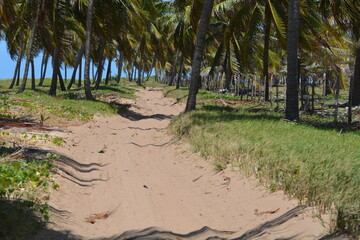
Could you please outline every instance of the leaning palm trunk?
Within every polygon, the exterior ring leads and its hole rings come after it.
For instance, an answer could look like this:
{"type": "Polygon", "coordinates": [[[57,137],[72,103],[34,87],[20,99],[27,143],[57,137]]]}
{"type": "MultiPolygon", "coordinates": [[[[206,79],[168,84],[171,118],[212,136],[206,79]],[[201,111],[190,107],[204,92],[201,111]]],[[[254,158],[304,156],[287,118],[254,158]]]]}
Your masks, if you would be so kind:
{"type": "Polygon", "coordinates": [[[49,54],[45,53],[47,54],[44,54],[44,58],[42,63],[43,67],[43,70],[41,70],[41,75],[40,80],[38,86],[43,86],[43,85],[45,78],[47,69],[49,54]]]}
{"type": "Polygon", "coordinates": [[[104,44],[102,48],[102,46],[100,46],[100,50],[99,63],[97,71],[97,80],[96,80],[94,88],[97,90],[98,89],[99,89],[101,81],[102,81],[103,69],[105,63],[104,52],[105,47],[104,44]]]}
{"type": "Polygon", "coordinates": [[[108,66],[106,75],[105,84],[106,85],[108,85],[110,80],[111,74],[111,70],[112,58],[109,58],[108,61],[108,66]]]}
{"type": "Polygon", "coordinates": [[[298,74],[298,48],[299,34],[300,12],[300,0],[290,0],[289,3],[288,29],[287,42],[287,78],[286,101],[286,119],[293,121],[299,118],[298,87],[299,89],[298,74]]]}
{"type": "Polygon", "coordinates": [[[94,99],[91,92],[90,79],[90,61],[91,41],[92,20],[94,1],[96,0],[89,0],[88,5],[86,28],[86,32],[85,51],[85,64],[84,81],[85,95],[87,100],[92,100],[94,99]]]}
{"type": "Polygon", "coordinates": [[[27,48],[26,61],[24,73],[24,77],[23,78],[22,83],[17,93],[20,93],[24,91],[26,86],[27,78],[28,75],[30,62],[32,61],[32,53],[35,37],[36,32],[38,24],[39,15],[40,11],[41,2],[39,2],[38,5],[38,7],[36,15],[34,19],[33,26],[32,28],[28,46],[27,48]]]}
{"type": "Polygon", "coordinates": [[[32,58],[31,63],[32,76],[31,81],[31,90],[35,90],[36,89],[35,84],[35,68],[33,59],[32,58]]]}
{"type": "MultiPolygon", "coordinates": [[[[70,90],[72,86],[75,82],[76,75],[78,67],[80,66],[81,68],[81,64],[82,58],[84,54],[85,49],[85,45],[83,45],[78,52],[76,56],[74,67],[71,79],[68,86],[67,87],[68,90],[70,90]]],[[[78,70],[81,72],[81,69],[78,70]]]]}
{"type": "Polygon", "coordinates": [[[196,98],[198,91],[201,79],[200,73],[200,69],[203,56],[205,41],[207,30],[209,23],[214,2],[214,0],[205,0],[204,3],[198,28],[193,59],[192,65],[190,85],[186,108],[185,111],[188,112],[194,110],[196,107],[196,98]]]}
{"type": "Polygon", "coordinates": [[[20,55],[18,57],[16,66],[14,74],[13,79],[9,87],[9,89],[12,89],[14,87],[18,73],[19,71],[20,73],[21,60],[22,62],[23,54],[23,43],[20,51],[20,55]]]}

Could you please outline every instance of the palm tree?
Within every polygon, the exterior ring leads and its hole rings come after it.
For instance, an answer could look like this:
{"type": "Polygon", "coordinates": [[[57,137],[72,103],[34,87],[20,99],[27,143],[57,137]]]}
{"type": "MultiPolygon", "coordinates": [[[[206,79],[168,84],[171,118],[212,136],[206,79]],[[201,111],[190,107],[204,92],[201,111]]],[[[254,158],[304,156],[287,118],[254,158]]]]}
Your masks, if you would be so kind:
{"type": "MultiPolygon", "coordinates": [[[[36,0],[37,4],[37,6],[33,7],[36,9],[36,13],[33,19],[33,23],[30,35],[28,42],[27,50],[26,54],[26,58],[25,69],[23,78],[22,83],[17,93],[20,93],[24,91],[25,89],[28,75],[29,67],[33,57],[33,49],[35,38],[36,33],[38,25],[38,21],[41,7],[42,1],[37,2],[36,0]]],[[[34,89],[34,84],[33,87],[34,89]]]]}
{"type": "Polygon", "coordinates": [[[293,121],[298,119],[299,117],[298,89],[299,87],[299,79],[298,54],[299,31],[300,19],[300,0],[289,0],[288,22],[287,45],[287,78],[286,101],[286,110],[285,115],[286,119],[293,121]]]}
{"type": "Polygon", "coordinates": [[[194,110],[196,106],[196,97],[198,92],[200,80],[201,80],[200,74],[201,62],[202,61],[204,48],[208,25],[209,25],[211,15],[214,2],[214,0],[205,0],[203,4],[199,25],[198,27],[196,40],[195,45],[195,49],[193,57],[191,75],[189,93],[188,97],[185,111],[188,112],[194,110]]]}
{"type": "Polygon", "coordinates": [[[94,98],[92,95],[91,91],[90,80],[90,59],[91,43],[92,25],[92,21],[94,9],[94,1],[96,0],[89,0],[88,5],[87,16],[86,27],[86,31],[85,52],[85,64],[84,81],[85,95],[87,100],[93,100],[94,98]]]}

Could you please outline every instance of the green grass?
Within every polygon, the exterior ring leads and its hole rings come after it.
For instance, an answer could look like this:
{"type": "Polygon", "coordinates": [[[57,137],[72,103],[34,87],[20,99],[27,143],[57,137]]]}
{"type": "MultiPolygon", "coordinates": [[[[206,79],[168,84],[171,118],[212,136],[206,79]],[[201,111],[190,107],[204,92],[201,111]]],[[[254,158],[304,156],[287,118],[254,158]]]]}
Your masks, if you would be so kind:
{"type": "MultiPolygon", "coordinates": [[[[6,89],[10,81],[3,81],[1,90],[8,92],[8,97],[7,106],[0,106],[1,107],[0,114],[3,116],[11,117],[10,108],[16,106],[20,106],[28,110],[22,113],[25,116],[29,115],[33,116],[41,122],[45,119],[50,119],[55,116],[71,121],[72,120],[79,120],[84,121],[92,119],[94,115],[98,114],[103,115],[112,115],[117,113],[118,111],[117,107],[104,101],[107,95],[112,94],[119,96],[121,98],[134,98],[134,94],[135,90],[122,84],[112,84],[105,86],[101,86],[99,90],[93,90],[93,94],[100,100],[96,101],[88,101],[84,99],[84,92],[82,88],[73,89],[69,91],[63,92],[58,89],[56,97],[48,96],[47,92],[49,88],[50,79],[46,79],[43,87],[37,87],[36,91],[27,90],[20,94],[15,94],[17,88],[10,90],[6,89]],[[15,99],[21,101],[14,101],[15,99]]],[[[15,117],[23,117],[20,112],[20,115],[15,117]]],[[[6,99],[1,103],[4,105],[6,99]]]]}
{"type": "Polygon", "coordinates": [[[165,84],[163,84],[157,81],[155,81],[155,77],[153,76],[151,76],[148,81],[146,81],[142,84],[146,87],[153,88],[162,88],[168,86],[165,84]]]}
{"type": "Polygon", "coordinates": [[[360,217],[360,137],[358,133],[340,133],[335,130],[323,130],[308,126],[280,121],[282,114],[266,111],[251,112],[245,109],[233,109],[228,107],[206,106],[199,110],[184,114],[172,121],[170,127],[171,131],[179,137],[190,142],[194,150],[211,159],[218,169],[223,169],[229,163],[239,167],[248,173],[255,171],[261,181],[268,186],[270,190],[284,189],[291,196],[331,211],[337,214],[337,218],[334,222],[338,229],[359,235],[360,217]]]}
{"type": "MultiPolygon", "coordinates": [[[[202,89],[200,89],[198,94],[197,96],[197,100],[198,102],[205,101],[206,103],[213,102],[212,100],[219,99],[221,99],[229,101],[238,101],[240,97],[236,97],[229,95],[231,94],[222,94],[216,93],[202,89]]],[[[168,97],[176,99],[182,98],[182,101],[186,101],[186,98],[190,90],[186,87],[180,87],[179,89],[175,89],[177,88],[173,86],[166,86],[164,87],[163,88],[163,93],[165,97],[168,97]]]]}

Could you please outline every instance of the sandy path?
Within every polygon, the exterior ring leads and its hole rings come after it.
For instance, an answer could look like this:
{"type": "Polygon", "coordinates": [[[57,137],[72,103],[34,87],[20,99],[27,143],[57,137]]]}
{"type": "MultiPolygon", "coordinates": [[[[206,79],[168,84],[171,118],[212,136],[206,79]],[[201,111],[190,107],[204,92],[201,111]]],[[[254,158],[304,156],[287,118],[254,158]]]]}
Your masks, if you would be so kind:
{"type": "Polygon", "coordinates": [[[221,172],[214,171],[213,166],[190,151],[187,146],[173,143],[171,136],[166,134],[166,128],[172,116],[178,114],[183,110],[183,106],[176,105],[172,106],[173,100],[164,98],[160,91],[138,90],[136,103],[126,115],[107,118],[97,118],[93,121],[84,125],[70,128],[71,133],[62,135],[67,142],[64,146],[54,149],[82,164],[78,170],[65,166],[57,180],[61,186],[60,190],[54,193],[50,203],[57,209],[67,211],[61,216],[54,217],[53,230],[42,234],[38,239],[103,239],[108,238],[119,239],[205,239],[210,236],[217,236],[231,239],[242,235],[241,239],[315,239],[326,231],[318,221],[310,217],[309,211],[296,211],[297,201],[287,199],[282,192],[268,193],[264,188],[256,186],[257,182],[246,178],[231,169],[221,172]],[[111,215],[106,219],[97,220],[93,225],[85,220],[93,214],[105,213],[109,211],[111,215]],[[203,227],[205,226],[213,229],[230,231],[232,232],[219,232],[203,227]],[[162,230],[188,235],[173,235],[162,230]],[[276,210],[276,213],[263,213],[276,210]],[[105,153],[98,153],[102,148],[105,153]],[[136,229],[139,231],[125,232],[136,229]],[[189,232],[201,230],[191,234],[189,232]],[[146,229],[153,226],[157,228],[146,229]]]}

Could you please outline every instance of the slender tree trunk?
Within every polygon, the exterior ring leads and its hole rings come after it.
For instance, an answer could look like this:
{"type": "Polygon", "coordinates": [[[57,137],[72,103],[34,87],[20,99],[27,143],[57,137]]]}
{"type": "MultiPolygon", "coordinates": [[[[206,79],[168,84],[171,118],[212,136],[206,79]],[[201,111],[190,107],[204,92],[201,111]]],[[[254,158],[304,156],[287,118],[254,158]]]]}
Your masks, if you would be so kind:
{"type": "Polygon", "coordinates": [[[130,77],[129,81],[131,81],[129,82],[133,81],[134,76],[135,72],[135,66],[132,66],[130,77]]]}
{"type": "Polygon", "coordinates": [[[120,52],[120,57],[118,61],[118,69],[117,80],[116,80],[118,84],[120,83],[121,79],[122,72],[123,62],[123,54],[124,53],[120,52]]]}
{"type": "Polygon", "coordinates": [[[96,63],[92,62],[92,81],[94,85],[96,77],[95,68],[95,64],[96,63]]]}
{"type": "Polygon", "coordinates": [[[44,67],[45,59],[46,55],[45,57],[46,54],[44,50],[43,55],[41,63],[40,74],[40,78],[39,85],[42,77],[44,67]]]}
{"type": "Polygon", "coordinates": [[[192,64],[191,77],[190,84],[189,93],[185,110],[187,112],[194,110],[196,107],[196,99],[199,87],[200,80],[201,76],[200,75],[201,69],[200,69],[203,56],[205,42],[207,31],[208,26],[210,21],[211,14],[214,2],[214,0],[205,0],[203,6],[199,23],[195,45],[195,47],[192,64]]]}
{"type": "Polygon", "coordinates": [[[86,27],[86,31],[85,52],[85,63],[84,82],[86,99],[88,100],[92,100],[94,99],[91,92],[90,79],[90,59],[91,45],[92,25],[93,11],[94,1],[96,0],[89,0],[88,3],[87,18],[86,27]]]}
{"type": "Polygon", "coordinates": [[[177,80],[176,85],[176,89],[179,89],[180,87],[181,80],[182,76],[184,61],[184,58],[182,54],[181,56],[180,63],[180,67],[177,80]]]}
{"type": "Polygon", "coordinates": [[[36,32],[38,24],[38,20],[40,11],[40,7],[41,3],[39,1],[37,12],[35,17],[34,20],[30,36],[29,41],[27,48],[26,59],[24,74],[24,76],[20,88],[17,93],[20,93],[24,91],[25,89],[28,75],[29,67],[30,63],[32,59],[33,58],[32,53],[35,37],[36,32]]]}
{"type": "Polygon", "coordinates": [[[352,106],[355,106],[360,105],[360,38],[356,49],[355,64],[355,68],[353,78],[353,91],[351,95],[352,95],[352,106]]]}
{"type": "Polygon", "coordinates": [[[265,13],[265,32],[264,45],[263,64],[263,76],[265,88],[265,96],[264,100],[269,102],[269,74],[268,70],[269,60],[269,50],[270,40],[271,20],[271,11],[270,6],[268,2],[266,2],[265,13]]]}
{"type": "Polygon", "coordinates": [[[232,73],[230,61],[232,60],[230,60],[230,56],[229,54],[226,58],[225,69],[226,67],[225,77],[225,81],[224,88],[229,91],[230,91],[231,86],[230,88],[231,83],[232,73]]]}
{"type": "Polygon", "coordinates": [[[60,55],[59,46],[55,46],[53,58],[53,71],[51,84],[50,89],[48,93],[48,94],[52,96],[56,96],[57,84],[58,77],[59,71],[60,55]]]}
{"type": "Polygon", "coordinates": [[[63,77],[62,76],[61,71],[58,71],[59,82],[60,84],[61,91],[66,91],[66,89],[63,77]]]}
{"type": "MultiPolygon", "coordinates": [[[[97,72],[97,79],[95,84],[94,89],[99,89],[101,81],[102,81],[102,78],[104,66],[105,60],[103,56],[103,54],[102,54],[101,54],[97,72]]],[[[103,51],[101,52],[103,53],[103,51]]]]}
{"type": "Polygon", "coordinates": [[[16,84],[14,85],[19,86],[20,84],[20,76],[21,70],[20,72],[21,68],[21,63],[20,61],[20,65],[18,70],[16,84]]]}
{"type": "Polygon", "coordinates": [[[142,77],[142,70],[140,69],[138,69],[138,75],[137,84],[138,86],[142,86],[141,75],[142,77]]]}
{"type": "Polygon", "coordinates": [[[31,90],[35,90],[36,89],[35,84],[36,86],[35,81],[35,68],[33,58],[31,61],[31,66],[32,76],[31,80],[32,78],[31,85],[31,90]]]}
{"type": "Polygon", "coordinates": [[[82,58],[79,65],[78,80],[78,84],[77,85],[79,89],[82,85],[82,58]]]}
{"type": "Polygon", "coordinates": [[[20,50],[20,55],[18,57],[16,65],[14,74],[13,79],[9,87],[9,89],[12,89],[14,86],[16,82],[16,77],[17,79],[18,72],[20,72],[21,63],[23,56],[23,45],[25,44],[22,44],[22,46],[20,50]]]}
{"type": "Polygon", "coordinates": [[[330,83],[330,72],[328,69],[326,72],[325,87],[325,96],[327,96],[331,94],[332,94],[330,83]]]}
{"type": "Polygon", "coordinates": [[[43,85],[45,78],[48,64],[49,54],[45,53],[44,52],[45,56],[44,54],[45,58],[43,60],[44,67],[42,72],[41,73],[40,80],[38,86],[43,86],[43,85]]]}
{"type": "Polygon", "coordinates": [[[288,29],[287,42],[287,79],[286,102],[286,109],[285,114],[286,119],[293,121],[298,119],[299,117],[298,88],[299,88],[298,70],[299,72],[298,63],[298,47],[299,35],[300,13],[300,0],[290,0],[289,3],[288,29]]]}
{"type": "Polygon", "coordinates": [[[67,88],[70,90],[72,86],[75,82],[76,78],[76,74],[79,67],[80,67],[79,71],[81,74],[81,68],[82,58],[84,54],[85,50],[85,45],[83,45],[78,52],[75,59],[73,72],[72,75],[72,76],[67,88]]]}
{"type": "Polygon", "coordinates": [[[349,97],[348,106],[348,125],[351,125],[352,123],[352,106],[354,106],[353,103],[353,97],[355,81],[354,82],[354,77],[352,77],[350,81],[349,97]]]}
{"type": "Polygon", "coordinates": [[[110,80],[111,74],[111,66],[112,60],[110,57],[108,60],[108,66],[106,75],[105,84],[106,85],[108,85],[110,80]]]}
{"type": "Polygon", "coordinates": [[[325,73],[325,78],[323,78],[323,89],[322,94],[321,109],[321,114],[322,118],[324,116],[325,108],[325,104],[326,88],[326,83],[327,79],[326,79],[327,77],[325,73]]]}
{"type": "Polygon", "coordinates": [[[312,103],[311,110],[312,108],[311,112],[314,113],[315,111],[315,89],[316,83],[314,78],[312,78],[312,87],[311,102],[312,102],[311,105],[312,103]]]}
{"type": "Polygon", "coordinates": [[[67,66],[64,62],[64,78],[65,76],[64,81],[66,84],[67,80],[67,66]]]}
{"type": "Polygon", "coordinates": [[[339,100],[340,84],[340,76],[337,76],[336,84],[335,97],[335,109],[334,118],[334,122],[338,122],[338,114],[339,104],[339,100]]]}

